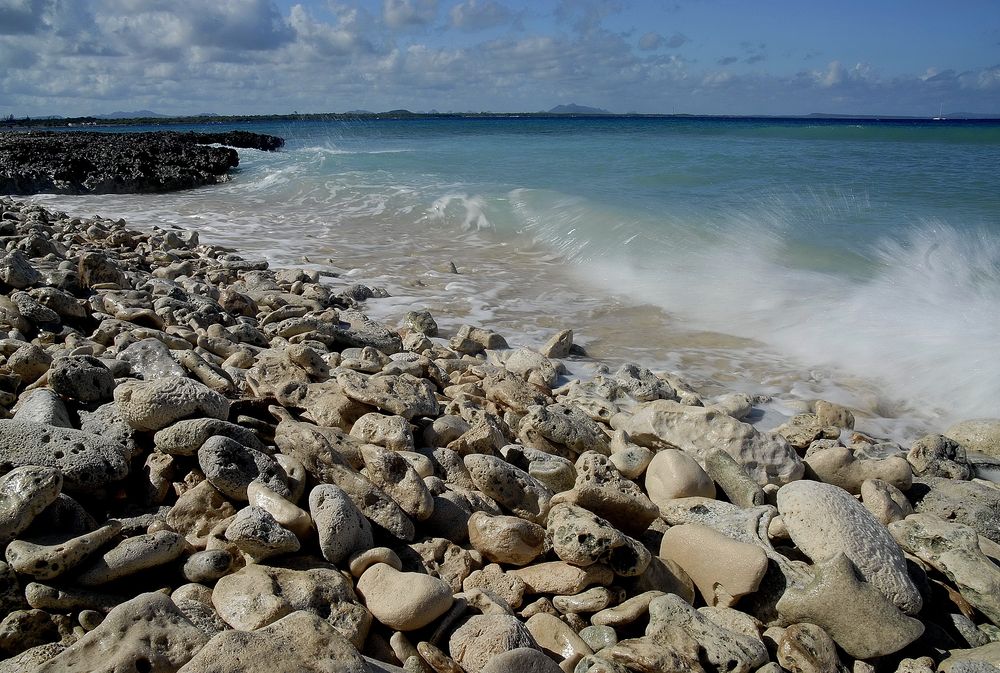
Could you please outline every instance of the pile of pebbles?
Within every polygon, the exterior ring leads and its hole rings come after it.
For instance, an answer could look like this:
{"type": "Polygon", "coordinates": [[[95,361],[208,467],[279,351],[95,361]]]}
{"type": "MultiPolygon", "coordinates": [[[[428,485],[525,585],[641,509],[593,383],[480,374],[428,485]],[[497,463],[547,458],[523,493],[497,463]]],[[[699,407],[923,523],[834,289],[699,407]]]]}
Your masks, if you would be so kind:
{"type": "Polygon", "coordinates": [[[569,381],[562,361],[577,351],[567,330],[538,351],[513,347],[489,328],[467,326],[443,339],[428,311],[412,311],[398,328],[371,321],[357,306],[384,292],[300,269],[273,270],[218,246],[199,244],[196,232],[129,230],[123,221],[75,217],[0,198],[0,356],[0,673],[86,671],[148,673],[390,671],[453,673],[798,672],[983,672],[1000,661],[1000,490],[980,476],[992,463],[970,461],[969,449],[1000,454],[1000,420],[967,423],[904,448],[854,430],[851,410],[822,400],[770,433],[743,422],[761,401],[740,393],[707,400],[678,377],[631,365],[569,381]]]}

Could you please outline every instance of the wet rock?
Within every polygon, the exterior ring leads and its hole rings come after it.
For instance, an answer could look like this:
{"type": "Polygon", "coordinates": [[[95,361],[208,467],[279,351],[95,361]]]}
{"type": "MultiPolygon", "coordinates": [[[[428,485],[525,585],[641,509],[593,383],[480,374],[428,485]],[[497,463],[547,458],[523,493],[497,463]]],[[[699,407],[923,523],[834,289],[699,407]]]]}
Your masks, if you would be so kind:
{"type": "Polygon", "coordinates": [[[123,416],[130,426],[141,431],[152,431],[159,430],[181,419],[197,413],[208,417],[226,420],[229,413],[229,401],[203,384],[188,378],[174,377],[166,377],[150,381],[128,381],[115,388],[114,396],[123,416]]]}

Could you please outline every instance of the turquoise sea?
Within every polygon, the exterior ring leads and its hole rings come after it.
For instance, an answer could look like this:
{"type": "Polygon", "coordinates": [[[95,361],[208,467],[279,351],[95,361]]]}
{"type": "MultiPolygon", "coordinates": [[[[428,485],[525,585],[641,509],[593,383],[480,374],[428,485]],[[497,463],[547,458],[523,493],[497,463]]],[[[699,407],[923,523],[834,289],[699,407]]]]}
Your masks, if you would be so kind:
{"type": "MultiPolygon", "coordinates": [[[[764,423],[773,423],[819,396],[856,407],[859,428],[905,440],[963,418],[1000,415],[1000,122],[654,118],[605,118],[450,118],[207,125],[199,130],[240,128],[283,136],[288,146],[277,154],[241,150],[241,166],[228,184],[169,195],[67,197],[42,195],[34,199],[72,213],[124,217],[138,227],[176,225],[200,230],[204,241],[225,243],[283,265],[302,262],[341,274],[339,281],[385,285],[393,298],[370,302],[372,313],[396,321],[412,306],[429,306],[446,329],[468,321],[490,326],[527,345],[539,345],[555,330],[570,326],[591,354],[613,366],[626,360],[678,371],[709,394],[735,389],[777,396],[764,423]],[[446,272],[453,261],[460,275],[446,272]]],[[[594,363],[579,362],[572,367],[579,376],[591,373],[594,363]]]]}

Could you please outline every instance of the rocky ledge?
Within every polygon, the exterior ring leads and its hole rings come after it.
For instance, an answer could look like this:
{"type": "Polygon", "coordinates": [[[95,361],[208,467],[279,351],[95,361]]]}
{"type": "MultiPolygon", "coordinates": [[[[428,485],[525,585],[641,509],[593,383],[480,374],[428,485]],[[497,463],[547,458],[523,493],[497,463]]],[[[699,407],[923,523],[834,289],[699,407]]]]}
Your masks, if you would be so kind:
{"type": "Polygon", "coordinates": [[[284,145],[283,139],[272,136],[238,131],[222,133],[183,133],[162,131],[142,133],[54,132],[0,132],[0,194],[70,193],[147,193],[172,191],[219,183],[228,179],[228,172],[240,163],[235,147],[274,151],[284,145]],[[209,144],[222,144],[230,147],[213,147],[209,144]]]}
{"type": "Polygon", "coordinates": [[[415,309],[400,326],[375,323],[357,305],[385,292],[301,269],[273,269],[198,240],[197,232],[129,230],[121,220],[81,219],[0,198],[0,358],[0,672],[267,672],[610,673],[680,671],[720,673],[997,671],[1000,651],[1000,489],[977,476],[1000,451],[1000,421],[976,420],[903,447],[856,431],[851,410],[821,400],[770,433],[744,422],[759,400],[738,393],[707,399],[677,376],[632,365],[568,380],[563,360],[574,352],[572,332],[558,333],[541,351],[513,347],[488,327],[466,326],[444,339],[430,313],[415,309]]]}

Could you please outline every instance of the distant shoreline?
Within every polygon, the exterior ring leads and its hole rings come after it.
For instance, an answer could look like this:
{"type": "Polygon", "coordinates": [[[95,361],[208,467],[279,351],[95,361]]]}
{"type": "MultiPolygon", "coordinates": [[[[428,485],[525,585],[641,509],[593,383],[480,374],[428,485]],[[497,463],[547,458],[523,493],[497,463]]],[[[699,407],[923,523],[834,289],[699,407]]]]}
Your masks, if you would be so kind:
{"type": "Polygon", "coordinates": [[[531,112],[429,113],[411,112],[406,109],[374,113],[321,113],[270,115],[210,115],[167,117],[146,117],[111,119],[102,119],[97,117],[0,119],[0,129],[43,128],[111,127],[144,125],[149,126],[168,126],[194,124],[224,124],[266,122],[390,120],[421,119],[514,119],[519,118],[542,119],[656,119],[671,120],[768,121],[849,123],[854,122],[877,123],[921,123],[974,125],[1000,123],[1000,116],[980,116],[967,113],[941,117],[929,117],[886,115],[845,115],[816,113],[805,115],[737,115],[573,113],[531,112]]]}

